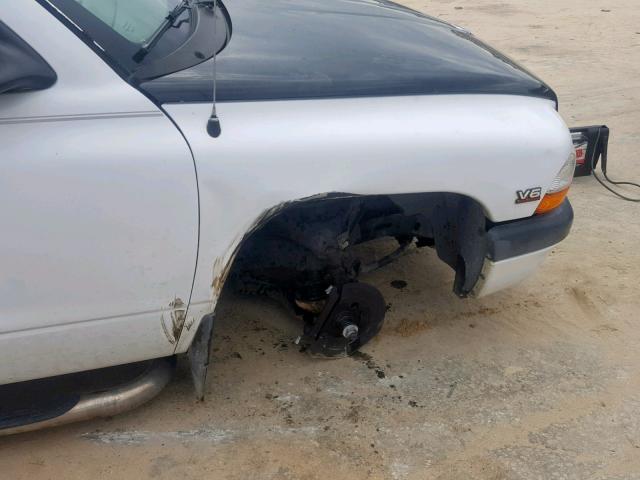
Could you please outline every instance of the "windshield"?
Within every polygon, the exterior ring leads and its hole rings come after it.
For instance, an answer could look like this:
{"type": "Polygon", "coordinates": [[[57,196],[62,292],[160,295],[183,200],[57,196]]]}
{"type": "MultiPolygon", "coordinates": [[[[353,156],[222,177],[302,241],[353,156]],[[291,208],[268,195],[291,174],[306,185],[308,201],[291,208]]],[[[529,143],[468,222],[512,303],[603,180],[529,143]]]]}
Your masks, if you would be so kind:
{"type": "Polygon", "coordinates": [[[212,56],[214,51],[220,51],[228,43],[231,33],[230,19],[222,1],[218,0],[216,15],[213,10],[213,2],[190,0],[37,0],[109,64],[127,81],[135,83],[165,75],[188,68],[204,61],[212,56]]]}
{"type": "Polygon", "coordinates": [[[168,15],[178,4],[180,0],[73,0],[128,41],[142,45],[151,37],[168,15]]]}

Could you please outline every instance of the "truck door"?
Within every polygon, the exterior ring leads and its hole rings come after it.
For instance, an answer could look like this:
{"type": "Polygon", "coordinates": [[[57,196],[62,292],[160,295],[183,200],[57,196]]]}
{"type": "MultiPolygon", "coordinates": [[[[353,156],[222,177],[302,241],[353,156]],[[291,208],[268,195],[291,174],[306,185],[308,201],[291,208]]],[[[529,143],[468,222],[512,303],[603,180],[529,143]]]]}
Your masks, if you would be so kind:
{"type": "MultiPolygon", "coordinates": [[[[182,135],[160,109],[121,78],[81,40],[35,1],[2,6],[0,64],[18,72],[23,65],[39,61],[56,74],[50,85],[26,81],[18,75],[0,80],[0,142],[0,384],[90,369],[173,354],[190,296],[196,262],[198,238],[198,203],[196,177],[191,153],[182,135]]],[[[24,73],[31,81],[38,75],[37,70],[24,73]]]]}

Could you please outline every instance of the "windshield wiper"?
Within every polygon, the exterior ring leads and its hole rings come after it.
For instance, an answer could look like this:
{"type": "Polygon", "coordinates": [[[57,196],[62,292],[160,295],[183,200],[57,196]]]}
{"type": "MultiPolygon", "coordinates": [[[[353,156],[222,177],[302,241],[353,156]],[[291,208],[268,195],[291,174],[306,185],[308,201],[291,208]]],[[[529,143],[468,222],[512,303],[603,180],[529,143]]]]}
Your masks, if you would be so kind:
{"type": "Polygon", "coordinates": [[[137,63],[140,63],[157,43],[162,36],[171,28],[173,27],[177,19],[187,10],[191,9],[191,0],[181,0],[179,4],[174,9],[170,11],[157,29],[133,56],[133,60],[137,63]]]}

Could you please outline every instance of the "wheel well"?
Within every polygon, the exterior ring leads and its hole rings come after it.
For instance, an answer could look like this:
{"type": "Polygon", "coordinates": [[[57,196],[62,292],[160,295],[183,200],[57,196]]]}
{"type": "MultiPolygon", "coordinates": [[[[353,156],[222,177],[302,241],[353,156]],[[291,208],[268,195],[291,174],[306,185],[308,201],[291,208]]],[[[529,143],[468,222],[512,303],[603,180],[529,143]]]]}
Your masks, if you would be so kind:
{"type": "Polygon", "coordinates": [[[456,271],[454,290],[459,296],[466,296],[478,280],[486,252],[486,219],[481,204],[465,195],[446,193],[419,193],[413,194],[362,196],[339,194],[317,197],[287,204],[264,215],[240,243],[233,261],[227,270],[231,284],[243,291],[254,293],[267,293],[275,289],[297,298],[313,299],[329,286],[355,280],[363,269],[363,265],[354,255],[352,246],[383,237],[393,237],[402,245],[415,240],[417,247],[432,246],[441,259],[456,271]]]}
{"type": "MultiPolygon", "coordinates": [[[[433,247],[441,259],[456,271],[453,289],[461,297],[466,296],[477,282],[487,253],[486,228],[487,220],[480,204],[467,196],[447,193],[423,193],[417,194],[362,196],[338,194],[312,198],[278,206],[264,212],[240,242],[228,260],[214,267],[216,275],[212,285],[218,296],[227,285],[249,292],[275,296],[304,320],[303,347],[333,356],[351,352],[378,332],[384,318],[384,300],[375,289],[364,284],[353,283],[365,268],[351,247],[382,237],[394,237],[400,244],[400,249],[414,241],[418,247],[433,247]],[[354,344],[349,339],[323,332],[329,322],[341,321],[344,308],[339,306],[347,300],[350,308],[358,310],[350,318],[347,327],[357,326],[358,337],[354,344]],[[362,311],[366,313],[367,321],[363,323],[362,311]],[[351,305],[351,298],[358,299],[351,305]]],[[[211,349],[214,315],[208,315],[201,322],[189,351],[191,370],[198,398],[202,398],[211,349]]]]}

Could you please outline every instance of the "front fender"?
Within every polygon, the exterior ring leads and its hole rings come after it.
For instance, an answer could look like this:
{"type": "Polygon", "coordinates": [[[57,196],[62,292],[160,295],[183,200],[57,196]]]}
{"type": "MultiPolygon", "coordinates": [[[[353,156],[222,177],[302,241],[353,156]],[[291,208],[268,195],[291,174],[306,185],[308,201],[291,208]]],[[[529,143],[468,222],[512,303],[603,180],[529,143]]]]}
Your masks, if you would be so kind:
{"type": "Polygon", "coordinates": [[[549,100],[509,95],[442,95],[316,100],[221,103],[218,108],[223,134],[215,140],[205,130],[210,104],[169,104],[164,107],[184,133],[194,153],[198,174],[200,197],[200,250],[190,312],[177,351],[186,351],[201,316],[213,310],[241,239],[266,217],[292,201],[326,192],[349,192],[355,195],[371,195],[428,192],[447,192],[461,194],[478,201],[490,221],[497,222],[532,216],[537,203],[515,204],[516,191],[539,186],[546,190],[573,148],[568,129],[549,100]]]}

